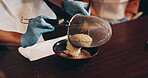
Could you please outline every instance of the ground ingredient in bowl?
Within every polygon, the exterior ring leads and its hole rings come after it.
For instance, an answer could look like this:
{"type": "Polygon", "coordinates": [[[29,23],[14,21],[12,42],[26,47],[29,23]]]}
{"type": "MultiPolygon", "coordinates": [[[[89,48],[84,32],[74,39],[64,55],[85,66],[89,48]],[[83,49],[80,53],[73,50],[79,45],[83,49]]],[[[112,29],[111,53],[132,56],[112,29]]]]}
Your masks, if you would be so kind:
{"type": "Polygon", "coordinates": [[[76,35],[72,35],[70,38],[71,43],[75,45],[75,46],[88,47],[92,44],[92,39],[89,35],[85,34],[74,34],[76,35]]]}
{"type": "Polygon", "coordinates": [[[73,59],[79,59],[91,57],[91,55],[88,51],[81,49],[81,51],[79,55],[74,57],[71,57],[66,54],[64,54],[67,53],[65,52],[69,50],[66,50],[64,51],[65,53],[63,53],[59,54],[63,57],[65,57],[73,59]]]}
{"type": "Polygon", "coordinates": [[[78,56],[80,54],[81,50],[81,48],[77,48],[72,45],[71,45],[69,41],[67,41],[67,44],[66,49],[67,49],[66,53],[71,55],[74,57],[78,56]],[[70,53],[68,53],[68,52],[69,52],[70,53]]]}
{"type": "MultiPolygon", "coordinates": [[[[81,50],[81,46],[80,48],[74,47],[73,44],[72,46],[68,40],[67,43],[66,49],[68,50],[63,51],[67,54],[72,55],[71,59],[72,58],[85,58],[89,56],[91,56],[89,52],[85,50],[81,50]]],[[[90,46],[92,42],[92,38],[88,35],[84,34],[76,34],[71,37],[71,38],[74,42],[75,40],[77,44],[81,45],[90,46]],[[77,43],[77,41],[78,41],[78,42],[77,43]],[[79,43],[79,41],[80,41],[80,42],[79,43]],[[88,41],[90,42],[87,42],[88,41]]],[[[63,56],[65,56],[64,53],[63,56]]]]}

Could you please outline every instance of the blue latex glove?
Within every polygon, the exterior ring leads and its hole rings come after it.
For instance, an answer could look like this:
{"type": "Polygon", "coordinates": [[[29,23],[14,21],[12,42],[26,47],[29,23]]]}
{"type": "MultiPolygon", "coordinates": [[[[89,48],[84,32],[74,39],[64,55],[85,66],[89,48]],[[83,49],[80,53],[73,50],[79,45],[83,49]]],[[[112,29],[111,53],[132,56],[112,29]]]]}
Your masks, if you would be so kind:
{"type": "Polygon", "coordinates": [[[21,44],[24,49],[25,47],[34,45],[38,40],[42,33],[49,32],[50,32],[54,30],[54,27],[47,23],[46,23],[44,19],[53,19],[51,17],[42,15],[43,16],[39,16],[35,18],[30,19],[29,22],[28,27],[26,33],[21,36],[21,44]]]}
{"type": "Polygon", "coordinates": [[[90,12],[91,13],[89,8],[89,12],[86,11],[88,5],[89,4],[81,1],[67,0],[64,2],[64,10],[69,14],[72,16],[79,13],[81,14],[90,16],[90,12]]]}
{"type": "Polygon", "coordinates": [[[109,21],[110,24],[115,24],[125,22],[129,20],[128,18],[124,17],[122,20],[118,21],[109,21]]]}

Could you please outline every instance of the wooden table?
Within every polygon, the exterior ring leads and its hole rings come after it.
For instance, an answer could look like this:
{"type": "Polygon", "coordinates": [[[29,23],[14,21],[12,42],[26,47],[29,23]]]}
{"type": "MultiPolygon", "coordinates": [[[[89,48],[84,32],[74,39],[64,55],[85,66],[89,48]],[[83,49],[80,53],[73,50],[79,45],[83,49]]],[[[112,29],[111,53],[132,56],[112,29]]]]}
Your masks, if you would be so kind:
{"type": "MultiPolygon", "coordinates": [[[[148,16],[143,16],[141,18],[120,24],[112,25],[113,33],[111,40],[106,44],[100,47],[100,51],[99,54],[89,61],[89,63],[82,67],[78,67],[74,68],[75,67],[69,67],[63,64],[63,62],[55,55],[51,56],[32,62],[25,58],[20,54],[18,52],[17,48],[14,48],[8,49],[4,47],[0,47],[0,67],[1,69],[4,73],[6,77],[11,78],[148,78],[148,45],[147,47],[146,42],[148,39],[148,16]]],[[[66,30],[61,34],[57,36],[60,36],[66,34],[66,30]]],[[[56,33],[55,33],[51,33],[49,34],[56,35],[56,33]]],[[[54,36],[49,36],[52,37],[56,37],[54,36]]],[[[59,31],[54,31],[57,32],[59,31]]]]}

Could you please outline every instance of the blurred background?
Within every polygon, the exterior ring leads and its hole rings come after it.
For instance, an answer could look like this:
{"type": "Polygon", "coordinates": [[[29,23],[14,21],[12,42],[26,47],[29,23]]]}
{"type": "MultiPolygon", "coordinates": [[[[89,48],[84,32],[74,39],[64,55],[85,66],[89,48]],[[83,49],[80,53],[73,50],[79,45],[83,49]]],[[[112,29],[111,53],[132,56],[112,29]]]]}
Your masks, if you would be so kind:
{"type": "Polygon", "coordinates": [[[139,11],[142,11],[143,13],[142,17],[143,16],[148,15],[148,0],[140,0],[140,4],[139,11]]]}

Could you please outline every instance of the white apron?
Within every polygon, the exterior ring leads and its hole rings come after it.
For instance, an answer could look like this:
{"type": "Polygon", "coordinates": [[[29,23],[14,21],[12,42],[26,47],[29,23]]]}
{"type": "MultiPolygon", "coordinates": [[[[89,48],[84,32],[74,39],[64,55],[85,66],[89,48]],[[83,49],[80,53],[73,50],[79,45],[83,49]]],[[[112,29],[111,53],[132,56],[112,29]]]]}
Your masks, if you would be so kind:
{"type": "Polygon", "coordinates": [[[114,21],[119,20],[123,18],[124,18],[125,11],[127,4],[129,0],[92,0],[94,9],[96,11],[97,15],[107,20],[111,20],[114,21]]]}
{"type": "MultiPolygon", "coordinates": [[[[13,31],[21,33],[25,33],[27,29],[28,24],[24,24],[20,23],[21,17],[23,16],[25,18],[32,18],[36,17],[40,15],[47,15],[51,17],[56,18],[56,16],[53,11],[49,8],[43,0],[0,0],[0,29],[2,30],[9,31],[13,31]]],[[[43,40],[40,36],[40,40],[38,41],[43,40]]]]}

